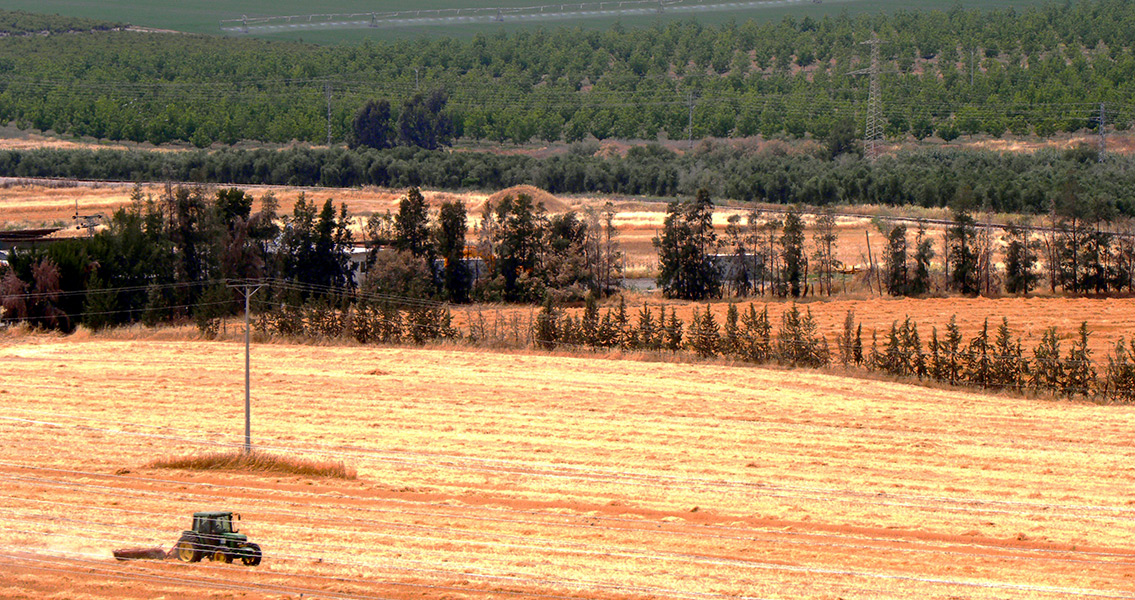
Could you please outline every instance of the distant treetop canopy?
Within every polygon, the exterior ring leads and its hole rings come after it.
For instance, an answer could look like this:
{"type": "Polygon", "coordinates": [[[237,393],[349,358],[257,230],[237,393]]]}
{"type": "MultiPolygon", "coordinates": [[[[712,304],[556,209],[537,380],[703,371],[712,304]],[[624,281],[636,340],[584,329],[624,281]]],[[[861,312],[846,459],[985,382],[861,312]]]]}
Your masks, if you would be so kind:
{"type": "MultiPolygon", "coordinates": [[[[240,38],[117,32],[55,36],[9,36],[0,42],[0,121],[66,134],[157,143],[188,142],[200,147],[243,140],[327,142],[360,144],[355,119],[370,100],[389,100],[396,138],[427,148],[442,146],[451,138],[508,142],[708,137],[789,136],[827,140],[833,155],[855,150],[845,142],[861,136],[868,92],[869,48],[861,43],[876,34],[882,40],[880,78],[883,134],[889,137],[937,138],[947,142],[963,135],[1050,134],[1096,128],[1127,129],[1135,118],[1135,3],[1118,0],[1088,0],[1017,10],[900,11],[894,14],[841,16],[706,26],[689,21],[595,32],[565,27],[479,35],[467,40],[446,38],[328,47],[240,38]],[[425,114],[445,115],[443,121],[422,121],[425,114]]],[[[111,26],[83,20],[0,12],[0,31],[88,31],[111,26]]]]}

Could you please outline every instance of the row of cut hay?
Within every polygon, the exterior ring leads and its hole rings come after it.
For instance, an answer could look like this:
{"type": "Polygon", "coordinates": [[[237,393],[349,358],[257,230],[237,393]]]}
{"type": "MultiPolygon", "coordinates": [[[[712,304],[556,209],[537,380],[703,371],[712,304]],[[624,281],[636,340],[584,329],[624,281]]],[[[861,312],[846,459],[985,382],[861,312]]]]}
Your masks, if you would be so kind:
{"type": "Polygon", "coordinates": [[[289,456],[260,451],[244,452],[235,450],[233,451],[197,453],[154,460],[145,466],[152,468],[201,470],[223,470],[248,471],[353,480],[357,478],[357,470],[341,461],[322,461],[293,456],[289,456]]]}

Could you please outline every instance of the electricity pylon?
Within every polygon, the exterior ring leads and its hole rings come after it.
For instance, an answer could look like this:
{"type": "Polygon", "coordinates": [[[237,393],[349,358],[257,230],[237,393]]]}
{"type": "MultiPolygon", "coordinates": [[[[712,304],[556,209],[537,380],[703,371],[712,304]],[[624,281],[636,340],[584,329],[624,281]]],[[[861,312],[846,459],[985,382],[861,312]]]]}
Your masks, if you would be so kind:
{"type": "Polygon", "coordinates": [[[879,143],[882,139],[883,121],[881,111],[881,96],[879,76],[880,72],[879,45],[883,43],[873,32],[872,39],[860,43],[871,46],[871,62],[870,67],[852,72],[848,75],[858,75],[865,74],[869,75],[869,95],[865,121],[864,138],[864,151],[869,160],[874,161],[879,153],[879,143]]]}

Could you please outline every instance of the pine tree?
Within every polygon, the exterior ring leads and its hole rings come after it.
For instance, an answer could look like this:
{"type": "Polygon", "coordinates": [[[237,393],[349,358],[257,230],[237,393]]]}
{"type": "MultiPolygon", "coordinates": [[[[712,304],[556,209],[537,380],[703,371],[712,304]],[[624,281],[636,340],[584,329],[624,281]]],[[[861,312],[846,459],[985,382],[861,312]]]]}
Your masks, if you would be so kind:
{"type": "Polygon", "coordinates": [[[115,318],[118,307],[115,292],[105,290],[106,284],[99,276],[97,271],[90,276],[87,285],[86,299],[83,308],[83,321],[85,325],[95,331],[109,327],[115,323],[115,318]]]}
{"type": "Polygon", "coordinates": [[[780,241],[783,264],[782,274],[784,283],[789,294],[794,298],[800,297],[805,289],[806,282],[807,260],[804,250],[804,226],[803,221],[797,208],[791,206],[785,215],[782,235],[780,241]]]}
{"type": "Polygon", "coordinates": [[[901,376],[909,374],[905,371],[905,361],[902,356],[901,337],[897,321],[892,321],[892,325],[887,337],[886,347],[882,354],[880,368],[886,373],[897,376],[901,376]]]}
{"type": "Polygon", "coordinates": [[[826,340],[819,332],[817,323],[809,307],[801,321],[801,330],[805,353],[802,364],[815,368],[826,367],[830,361],[830,350],[826,340]]]}
{"type": "Polygon", "coordinates": [[[909,375],[914,375],[921,380],[927,373],[926,358],[923,352],[917,326],[908,316],[900,329],[901,356],[904,362],[904,371],[909,375]]]}
{"type": "Polygon", "coordinates": [[[999,326],[994,346],[993,375],[993,384],[997,387],[1008,388],[1016,390],[1020,388],[1025,371],[1025,367],[1019,343],[1014,341],[1007,318],[1003,318],[1001,325],[999,326]]]}
{"type": "Polygon", "coordinates": [[[883,356],[878,349],[877,330],[872,329],[871,346],[865,361],[866,368],[873,371],[878,370],[884,370],[885,361],[883,356]]]}
{"type": "Polygon", "coordinates": [[[977,233],[975,220],[968,211],[965,202],[960,202],[954,211],[953,218],[954,223],[948,230],[951,267],[951,282],[954,289],[964,295],[977,295],[980,291],[978,273],[977,233]]]}
{"type": "Polygon", "coordinates": [[[801,314],[797,305],[793,304],[791,308],[783,313],[780,327],[777,333],[776,357],[779,363],[790,366],[804,366],[816,368],[826,365],[830,358],[826,342],[818,333],[818,327],[810,310],[805,314],[801,314]]]}
{"type": "Polygon", "coordinates": [[[558,338],[557,321],[558,323],[558,314],[553,302],[551,294],[546,294],[543,306],[537,318],[536,323],[535,341],[539,347],[548,350],[555,349],[558,338]]]}
{"type": "Polygon", "coordinates": [[[435,320],[435,316],[432,309],[425,307],[416,307],[407,311],[405,322],[405,336],[408,337],[410,342],[416,345],[421,345],[427,342],[435,339],[439,336],[438,325],[435,320]]]}
{"type": "Polygon", "coordinates": [[[434,237],[440,258],[444,261],[442,276],[442,288],[445,298],[452,302],[461,303],[467,301],[471,282],[471,276],[464,260],[467,229],[467,216],[464,202],[460,200],[453,202],[446,202],[442,204],[438,218],[438,227],[434,237]]]}
{"type": "Polygon", "coordinates": [[[941,345],[939,341],[936,327],[932,327],[932,337],[929,345],[928,372],[929,377],[935,381],[942,381],[946,379],[946,367],[943,361],[943,357],[941,345]]]}
{"type": "Polygon", "coordinates": [[[1092,394],[1097,377],[1096,372],[1090,360],[1091,351],[1088,346],[1089,331],[1086,322],[1082,322],[1078,332],[1078,338],[1073,344],[1064,362],[1064,379],[1062,391],[1067,397],[1071,398],[1078,394],[1088,397],[1092,394]]]}
{"type": "Polygon", "coordinates": [[[739,313],[735,304],[731,302],[728,307],[724,327],[724,335],[720,350],[723,355],[730,356],[739,356],[741,343],[740,338],[739,313]]]}
{"type": "Polygon", "coordinates": [[[970,341],[965,354],[966,361],[965,366],[965,377],[968,383],[985,388],[990,387],[994,380],[992,355],[988,332],[988,319],[986,319],[980,332],[970,341]]]}
{"type": "Polygon", "coordinates": [[[895,225],[887,234],[887,250],[885,256],[885,261],[887,272],[887,283],[888,293],[895,297],[905,295],[909,292],[908,275],[908,255],[906,234],[907,230],[904,225],[895,225]]]}
{"type": "Polygon", "coordinates": [[[945,381],[953,385],[957,384],[961,379],[963,371],[964,360],[962,346],[963,337],[956,322],[956,315],[952,315],[946,329],[946,335],[941,348],[943,359],[945,381]]]}
{"type": "Polygon", "coordinates": [[[690,332],[690,346],[702,359],[718,355],[720,345],[719,328],[712,314],[711,307],[707,304],[705,312],[700,315],[695,307],[690,332]]]}
{"type": "Polygon", "coordinates": [[[611,310],[608,310],[604,312],[597,331],[596,342],[596,346],[603,348],[612,348],[617,345],[619,333],[612,318],[611,310]]]}
{"type": "Polygon", "coordinates": [[[221,320],[227,312],[227,304],[232,300],[230,291],[222,284],[215,284],[206,288],[194,310],[194,320],[200,332],[208,339],[214,339],[220,331],[221,320]]]}
{"type": "Polygon", "coordinates": [[[637,347],[646,350],[658,350],[661,346],[659,334],[659,328],[655,325],[651,311],[648,305],[644,302],[643,306],[639,314],[637,332],[637,347]]]}
{"type": "Polygon", "coordinates": [[[460,333],[453,323],[453,315],[448,307],[442,306],[434,309],[434,319],[437,329],[437,339],[460,339],[460,333]]]}
{"type": "Polygon", "coordinates": [[[1109,357],[1105,377],[1105,388],[1107,396],[1111,401],[1127,404],[1135,402],[1135,363],[1132,359],[1135,355],[1135,338],[1128,349],[1122,336],[1117,343],[1113,355],[1109,357]]]}
{"type": "Polygon", "coordinates": [[[625,298],[620,295],[618,304],[612,319],[612,325],[615,331],[614,345],[620,348],[629,349],[634,346],[635,338],[635,332],[630,329],[630,319],[627,312],[625,298]]]}
{"type": "Polygon", "coordinates": [[[152,284],[147,287],[146,296],[146,303],[143,309],[142,321],[145,326],[150,327],[155,327],[161,322],[169,318],[169,301],[165,289],[155,284],[152,284]]]}
{"type": "Polygon", "coordinates": [[[676,352],[682,348],[683,334],[683,324],[677,317],[675,309],[671,309],[670,317],[665,326],[665,344],[667,349],[671,351],[676,352]]]}
{"type": "Polygon", "coordinates": [[[758,314],[755,310],[755,306],[750,302],[748,309],[741,319],[741,333],[742,347],[740,351],[741,359],[757,363],[764,363],[770,359],[771,341],[771,325],[768,317],[767,306],[758,314]]]}
{"type": "Polygon", "coordinates": [[[1043,334],[1041,342],[1034,349],[1033,367],[1029,383],[1031,388],[1037,392],[1044,391],[1053,392],[1061,389],[1064,379],[1064,366],[1061,358],[1060,341],[1055,327],[1048,327],[1043,334]]]}
{"type": "Polygon", "coordinates": [[[1032,290],[1039,278],[1035,270],[1036,257],[1033,246],[1029,239],[1028,229],[1013,225],[1007,225],[1005,229],[1008,242],[1005,251],[1005,291],[1009,294],[1022,294],[1026,295],[1032,290]]]}
{"type": "Polygon", "coordinates": [[[709,257],[716,250],[717,242],[712,223],[713,204],[706,189],[699,189],[693,202],[684,203],[676,201],[669,205],[662,230],[652,243],[658,251],[659,265],[658,284],[668,297],[696,300],[718,295],[720,290],[720,273],[709,257]]]}
{"type": "Polygon", "coordinates": [[[859,324],[856,329],[855,341],[853,348],[854,361],[857,366],[861,366],[864,360],[862,334],[862,324],[859,324]]]}
{"type": "Polygon", "coordinates": [[[838,347],[840,355],[840,361],[843,366],[849,366],[854,360],[854,348],[855,326],[854,309],[849,309],[845,316],[842,332],[838,339],[838,347]]]}
{"type": "Polygon", "coordinates": [[[932,240],[926,235],[925,222],[920,220],[915,242],[914,271],[909,284],[909,295],[918,296],[928,294],[931,290],[930,264],[935,256],[932,240]]]}
{"type": "Polygon", "coordinates": [[[578,323],[571,314],[565,313],[557,327],[559,335],[559,341],[561,345],[570,345],[579,346],[584,344],[578,323]]]}
{"type": "Polygon", "coordinates": [[[580,343],[590,346],[597,347],[599,344],[599,337],[600,321],[597,298],[594,291],[587,295],[585,302],[585,307],[579,325],[580,343]]]}
{"type": "Polygon", "coordinates": [[[777,331],[777,338],[775,350],[775,356],[778,363],[782,365],[797,366],[797,357],[801,343],[800,313],[797,306],[793,304],[790,309],[782,313],[780,326],[777,331]]]}

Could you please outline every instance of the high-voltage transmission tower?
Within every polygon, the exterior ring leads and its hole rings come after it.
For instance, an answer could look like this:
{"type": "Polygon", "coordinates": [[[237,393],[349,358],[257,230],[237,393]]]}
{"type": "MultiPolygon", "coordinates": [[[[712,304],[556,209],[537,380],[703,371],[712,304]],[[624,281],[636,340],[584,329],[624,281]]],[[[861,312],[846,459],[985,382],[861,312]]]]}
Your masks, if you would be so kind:
{"type": "Polygon", "coordinates": [[[865,120],[864,139],[864,151],[869,160],[874,161],[879,153],[879,144],[882,140],[883,121],[881,112],[880,71],[880,58],[879,45],[884,43],[873,32],[872,39],[860,43],[871,47],[871,62],[870,67],[852,72],[848,75],[858,75],[865,74],[869,75],[869,95],[865,120]]]}
{"type": "Polygon", "coordinates": [[[1102,162],[1106,159],[1106,110],[1105,103],[1101,102],[1099,108],[1099,115],[1097,119],[1098,125],[1099,149],[1099,161],[1102,162]]]}

